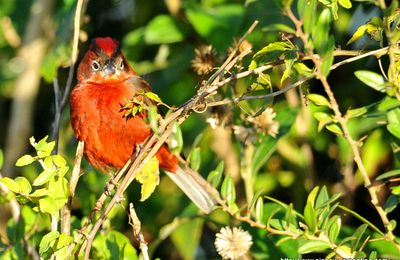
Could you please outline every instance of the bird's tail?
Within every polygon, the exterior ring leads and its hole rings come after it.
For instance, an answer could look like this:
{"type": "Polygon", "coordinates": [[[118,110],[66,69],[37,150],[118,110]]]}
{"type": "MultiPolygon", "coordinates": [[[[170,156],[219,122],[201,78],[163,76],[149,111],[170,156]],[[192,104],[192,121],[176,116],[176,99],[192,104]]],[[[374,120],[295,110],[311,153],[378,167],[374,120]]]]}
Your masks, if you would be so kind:
{"type": "Polygon", "coordinates": [[[165,172],[177,185],[194,203],[200,210],[207,214],[210,213],[215,205],[215,200],[213,196],[210,192],[206,190],[204,183],[206,182],[200,175],[195,172],[187,173],[180,167],[178,167],[178,170],[174,173],[166,171],[165,172]]]}

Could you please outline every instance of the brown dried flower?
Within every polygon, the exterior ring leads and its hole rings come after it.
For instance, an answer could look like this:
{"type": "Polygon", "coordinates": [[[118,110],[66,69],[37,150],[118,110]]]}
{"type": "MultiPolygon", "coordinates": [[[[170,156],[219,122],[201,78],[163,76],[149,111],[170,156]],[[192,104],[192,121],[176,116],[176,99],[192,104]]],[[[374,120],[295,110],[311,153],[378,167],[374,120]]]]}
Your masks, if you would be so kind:
{"type": "Polygon", "coordinates": [[[195,72],[199,75],[203,75],[207,74],[215,67],[216,61],[216,54],[215,49],[211,46],[213,45],[203,45],[195,49],[195,57],[192,61],[192,66],[195,72]]]}
{"type": "MultiPolygon", "coordinates": [[[[240,54],[250,49],[251,50],[253,46],[252,45],[249,41],[245,40],[239,45],[237,54],[240,54]]],[[[238,44],[238,40],[236,39],[235,39],[231,47],[228,49],[228,53],[231,53],[235,48],[238,44]]]]}
{"type": "Polygon", "coordinates": [[[279,122],[275,121],[274,119],[276,115],[272,108],[268,107],[270,108],[265,109],[262,114],[256,117],[251,120],[254,125],[254,126],[258,132],[263,132],[274,137],[278,134],[279,130],[279,122]]]}

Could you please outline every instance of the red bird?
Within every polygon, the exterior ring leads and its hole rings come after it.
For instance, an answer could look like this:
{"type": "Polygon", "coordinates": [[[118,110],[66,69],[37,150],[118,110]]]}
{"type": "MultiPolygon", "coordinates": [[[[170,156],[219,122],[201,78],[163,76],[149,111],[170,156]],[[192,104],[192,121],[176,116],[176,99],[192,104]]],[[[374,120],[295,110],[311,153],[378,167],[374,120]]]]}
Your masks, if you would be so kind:
{"type": "MultiPolygon", "coordinates": [[[[139,113],[132,117],[128,117],[124,115],[126,111],[121,109],[128,99],[132,99],[138,92],[142,93],[151,91],[151,87],[144,79],[137,75],[128,63],[120,50],[119,44],[115,39],[108,38],[95,38],[80,64],[77,73],[78,82],[71,94],[70,101],[71,124],[77,139],[84,142],[84,153],[91,165],[104,172],[113,169],[121,169],[133,154],[136,146],[144,142],[146,138],[152,134],[151,130],[145,120],[146,113],[139,113]]],[[[212,197],[191,175],[187,174],[179,166],[177,158],[169,152],[167,146],[163,145],[156,154],[160,166],[167,174],[203,212],[209,213],[215,205],[212,197]]],[[[146,102],[153,102],[147,99],[146,102]]]]}

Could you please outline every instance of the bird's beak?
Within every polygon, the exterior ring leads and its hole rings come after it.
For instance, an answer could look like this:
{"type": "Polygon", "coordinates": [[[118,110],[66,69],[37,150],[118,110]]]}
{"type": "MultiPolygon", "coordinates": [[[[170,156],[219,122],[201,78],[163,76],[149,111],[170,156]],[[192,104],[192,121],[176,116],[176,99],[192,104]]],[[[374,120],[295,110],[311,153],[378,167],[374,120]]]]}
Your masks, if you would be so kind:
{"type": "Polygon", "coordinates": [[[109,76],[115,73],[115,67],[113,62],[111,61],[109,61],[103,71],[104,71],[105,76],[109,76]]]}

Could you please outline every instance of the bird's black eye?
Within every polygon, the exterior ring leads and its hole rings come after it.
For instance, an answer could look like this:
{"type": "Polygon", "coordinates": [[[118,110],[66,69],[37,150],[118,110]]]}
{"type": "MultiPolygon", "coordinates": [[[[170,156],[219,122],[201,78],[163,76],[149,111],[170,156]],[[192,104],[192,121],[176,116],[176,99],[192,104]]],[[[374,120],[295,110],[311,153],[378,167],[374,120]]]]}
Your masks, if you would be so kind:
{"type": "Polygon", "coordinates": [[[93,71],[98,71],[100,68],[100,64],[95,60],[94,60],[91,65],[92,72],[93,71]]]}
{"type": "Polygon", "coordinates": [[[118,68],[119,70],[123,70],[124,68],[124,62],[122,58],[120,58],[118,68]]]}

